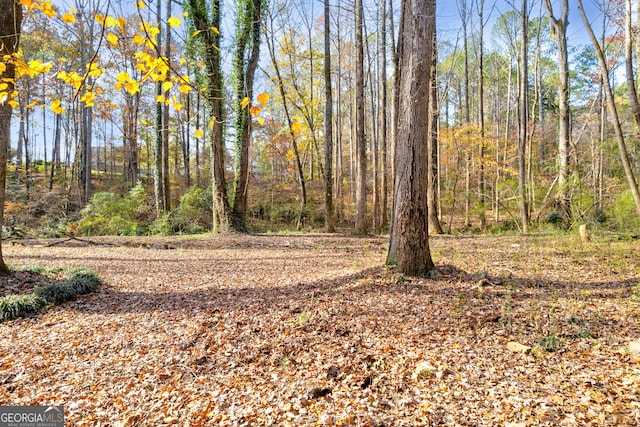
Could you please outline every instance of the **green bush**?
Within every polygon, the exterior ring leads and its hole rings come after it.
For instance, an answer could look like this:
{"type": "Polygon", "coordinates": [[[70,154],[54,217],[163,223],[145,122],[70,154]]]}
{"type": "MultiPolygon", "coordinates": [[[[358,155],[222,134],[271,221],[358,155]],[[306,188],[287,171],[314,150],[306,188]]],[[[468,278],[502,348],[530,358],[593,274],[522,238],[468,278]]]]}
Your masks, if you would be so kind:
{"type": "Polygon", "coordinates": [[[196,187],[191,187],[185,194],[180,197],[179,204],[174,214],[172,221],[175,230],[180,232],[193,233],[201,232],[211,227],[213,203],[212,198],[212,192],[210,188],[204,189],[196,187]]]}
{"type": "MultiPolygon", "coordinates": [[[[66,272],[62,281],[53,283],[35,288],[32,294],[10,295],[0,298],[0,322],[10,320],[36,312],[48,306],[57,304],[74,299],[77,295],[86,294],[96,291],[101,282],[100,279],[96,273],[87,269],[75,269],[66,272]]],[[[42,272],[43,268],[38,268],[37,271],[42,272]]],[[[59,271],[57,268],[50,271],[59,271]]]]}
{"type": "Polygon", "coordinates": [[[79,222],[81,233],[87,235],[137,235],[142,228],[140,223],[145,221],[150,210],[145,189],[139,184],[130,190],[129,194],[123,197],[114,193],[100,192],[93,195],[90,201],[80,212],[81,218],[79,222]]]}
{"type": "Polygon", "coordinates": [[[613,223],[614,227],[620,231],[637,230],[640,226],[640,220],[635,209],[635,204],[630,190],[626,190],[618,195],[612,203],[612,212],[610,220],[613,223]]]}

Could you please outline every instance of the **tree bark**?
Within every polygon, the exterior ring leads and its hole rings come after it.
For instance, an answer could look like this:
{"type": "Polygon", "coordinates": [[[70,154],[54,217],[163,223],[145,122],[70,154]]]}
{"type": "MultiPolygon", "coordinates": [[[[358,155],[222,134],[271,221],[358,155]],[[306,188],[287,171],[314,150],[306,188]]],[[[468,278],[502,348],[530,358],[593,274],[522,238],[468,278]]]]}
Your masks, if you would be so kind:
{"type": "Polygon", "coordinates": [[[324,133],[325,140],[324,149],[324,190],[325,228],[326,232],[331,233],[335,233],[335,225],[333,201],[333,118],[333,107],[331,69],[331,39],[330,16],[330,5],[329,0],[324,0],[324,64],[325,102],[324,133]]]}
{"type": "Polygon", "coordinates": [[[399,45],[400,69],[395,71],[400,73],[397,90],[399,94],[398,126],[396,132],[395,178],[389,251],[387,257],[387,264],[396,267],[399,273],[414,276],[424,276],[435,268],[431,257],[428,241],[428,205],[427,201],[428,169],[429,110],[431,103],[430,76],[431,60],[433,53],[433,33],[435,29],[435,0],[403,0],[401,26],[402,41],[399,45]]]}
{"type": "Polygon", "coordinates": [[[357,171],[356,178],[356,200],[357,210],[355,226],[355,232],[358,234],[366,234],[367,230],[366,221],[366,170],[367,166],[365,134],[364,89],[364,57],[363,34],[363,7],[362,0],[356,0],[355,5],[355,45],[356,53],[355,76],[355,108],[356,112],[355,123],[355,138],[357,171]]]}
{"type": "Polygon", "coordinates": [[[570,200],[568,188],[569,168],[570,124],[570,104],[569,106],[570,95],[568,57],[567,39],[566,39],[569,9],[568,4],[568,0],[562,0],[562,9],[559,17],[555,17],[550,0],[544,2],[550,22],[555,31],[557,37],[558,59],[558,68],[559,82],[558,86],[559,102],[558,150],[559,150],[558,194],[561,210],[566,219],[569,220],[571,216],[570,200]]]}
{"type": "Polygon", "coordinates": [[[528,230],[529,217],[528,208],[528,200],[526,186],[526,160],[528,108],[528,58],[527,60],[528,47],[527,37],[528,25],[527,0],[522,0],[521,19],[520,75],[519,88],[519,121],[518,126],[519,130],[518,147],[518,187],[521,227],[521,231],[525,234],[528,230]]]}

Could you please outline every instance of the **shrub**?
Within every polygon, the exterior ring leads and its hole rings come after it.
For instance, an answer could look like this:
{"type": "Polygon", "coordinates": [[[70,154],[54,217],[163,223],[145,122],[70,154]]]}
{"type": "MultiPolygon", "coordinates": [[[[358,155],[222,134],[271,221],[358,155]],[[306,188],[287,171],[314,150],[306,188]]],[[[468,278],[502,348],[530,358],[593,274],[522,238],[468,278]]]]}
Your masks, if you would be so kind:
{"type": "Polygon", "coordinates": [[[639,219],[635,209],[635,204],[630,190],[626,190],[618,195],[613,202],[611,220],[613,224],[619,231],[632,230],[637,230],[640,226],[640,219],[639,219]]]}
{"type": "MultiPolygon", "coordinates": [[[[0,298],[0,322],[10,320],[36,312],[48,306],[57,304],[74,299],[78,295],[86,294],[96,291],[101,283],[100,279],[96,273],[87,269],[70,270],[65,273],[62,281],[50,283],[44,286],[36,287],[31,294],[10,295],[0,298]]],[[[37,268],[40,273],[42,268],[37,268]]],[[[60,270],[54,269],[54,272],[60,270]]]]}
{"type": "Polygon", "coordinates": [[[80,233],[88,235],[134,235],[139,234],[141,227],[140,221],[144,221],[150,209],[147,200],[146,192],[140,183],[130,190],[129,194],[123,197],[114,193],[100,192],[93,195],[90,201],[80,212],[81,216],[79,223],[80,233]]]}

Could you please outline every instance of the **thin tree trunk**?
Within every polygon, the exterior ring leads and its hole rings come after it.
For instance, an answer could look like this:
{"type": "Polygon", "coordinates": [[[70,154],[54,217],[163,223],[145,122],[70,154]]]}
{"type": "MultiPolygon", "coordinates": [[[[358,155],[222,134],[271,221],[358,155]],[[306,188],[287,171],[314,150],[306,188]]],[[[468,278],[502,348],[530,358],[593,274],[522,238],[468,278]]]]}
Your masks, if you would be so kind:
{"type": "Polygon", "coordinates": [[[519,107],[519,135],[518,158],[518,188],[520,212],[521,228],[523,233],[528,232],[529,215],[528,214],[528,199],[526,187],[526,153],[528,130],[527,124],[528,116],[528,62],[527,58],[528,48],[527,37],[528,23],[527,0],[522,0],[521,19],[521,41],[520,64],[519,107]]]}
{"type": "Polygon", "coordinates": [[[325,138],[324,151],[324,190],[325,226],[326,232],[331,233],[335,232],[335,226],[332,189],[333,189],[333,130],[332,126],[333,122],[333,109],[331,69],[331,39],[330,16],[330,5],[329,0],[324,0],[324,66],[325,100],[324,134],[325,138]]]}
{"type": "Polygon", "coordinates": [[[610,114],[610,121],[613,126],[621,160],[625,173],[634,201],[638,216],[640,216],[640,193],[626,146],[624,134],[622,129],[612,88],[609,79],[609,72],[604,53],[593,31],[590,23],[585,13],[581,0],[578,0],[577,3],[579,11],[588,34],[592,42],[599,63],[601,76],[603,83],[603,87],[610,114]]]}
{"type": "Polygon", "coordinates": [[[355,140],[357,172],[356,183],[356,200],[357,210],[355,226],[355,232],[358,234],[366,234],[367,230],[366,221],[366,176],[367,160],[366,156],[364,96],[364,57],[363,34],[363,5],[362,0],[356,0],[355,7],[355,47],[356,53],[355,76],[355,108],[356,112],[355,123],[355,140]]]}

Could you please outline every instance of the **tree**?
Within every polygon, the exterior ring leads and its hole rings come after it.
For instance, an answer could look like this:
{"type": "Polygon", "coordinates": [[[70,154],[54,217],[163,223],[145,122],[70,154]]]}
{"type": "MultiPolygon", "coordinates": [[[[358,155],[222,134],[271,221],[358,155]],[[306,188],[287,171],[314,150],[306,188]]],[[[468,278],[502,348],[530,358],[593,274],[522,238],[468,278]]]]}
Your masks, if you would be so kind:
{"type": "Polygon", "coordinates": [[[558,185],[559,190],[558,194],[561,209],[567,220],[570,218],[570,205],[568,184],[569,170],[570,119],[569,92],[569,73],[568,60],[567,37],[568,15],[569,11],[568,4],[568,0],[562,0],[562,8],[559,17],[555,18],[551,0],[546,0],[544,2],[553,31],[555,32],[558,52],[558,74],[559,78],[558,85],[559,116],[558,153],[559,158],[558,185]]]}
{"type": "Polygon", "coordinates": [[[332,128],[333,116],[332,82],[331,75],[331,41],[330,18],[330,7],[329,0],[324,0],[324,64],[325,102],[324,134],[325,140],[324,148],[325,150],[324,182],[325,227],[327,232],[331,233],[335,232],[335,226],[333,202],[333,126],[332,128]]]}
{"type": "MultiPolygon", "coordinates": [[[[7,156],[10,143],[11,119],[13,105],[8,97],[12,96],[15,81],[16,71],[12,56],[18,52],[22,19],[22,6],[15,0],[0,0],[0,54],[5,58],[0,65],[0,75],[7,86],[4,90],[7,94],[0,105],[0,224],[2,224],[4,216],[5,188],[7,173],[7,156]]],[[[9,270],[3,259],[1,241],[2,230],[0,226],[0,275],[9,275],[9,270]]]]}
{"type": "Polygon", "coordinates": [[[355,0],[355,45],[356,53],[355,76],[355,107],[356,111],[355,124],[355,138],[357,170],[356,187],[356,198],[357,210],[355,226],[356,233],[361,234],[365,234],[367,230],[366,223],[366,170],[367,166],[365,132],[365,114],[364,109],[365,105],[364,94],[364,57],[363,34],[363,7],[362,0],[355,0]]]}
{"type": "Polygon", "coordinates": [[[231,208],[227,196],[227,190],[225,176],[223,137],[223,98],[221,60],[219,51],[221,38],[219,28],[221,20],[221,0],[212,0],[211,4],[204,0],[189,0],[189,17],[196,31],[195,37],[201,42],[203,61],[205,65],[205,79],[206,89],[204,97],[208,105],[211,144],[212,148],[213,190],[214,209],[213,216],[213,232],[228,232],[231,222],[231,208]]]}
{"type": "Polygon", "coordinates": [[[435,268],[431,256],[428,241],[428,204],[427,200],[428,170],[429,109],[431,104],[430,73],[433,51],[433,34],[435,30],[435,0],[404,0],[402,4],[399,49],[398,88],[398,119],[396,131],[396,146],[394,188],[389,251],[386,260],[387,264],[396,267],[399,273],[418,276],[426,275],[435,268]]]}
{"type": "Polygon", "coordinates": [[[528,61],[527,57],[528,49],[528,25],[527,0],[522,0],[521,13],[520,67],[519,96],[519,116],[518,127],[519,131],[518,142],[518,187],[521,227],[521,231],[525,233],[528,231],[528,224],[529,220],[527,191],[526,186],[526,153],[528,130],[527,124],[528,116],[528,61]]]}
{"type": "Polygon", "coordinates": [[[246,217],[247,213],[247,195],[249,175],[249,148],[251,137],[251,116],[248,108],[249,102],[253,97],[253,89],[255,72],[258,64],[261,37],[263,0],[241,0],[238,4],[236,48],[234,59],[235,95],[234,111],[235,115],[235,158],[234,167],[235,171],[234,194],[234,199],[232,215],[232,228],[236,231],[247,231],[246,217]]]}

